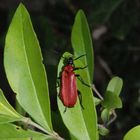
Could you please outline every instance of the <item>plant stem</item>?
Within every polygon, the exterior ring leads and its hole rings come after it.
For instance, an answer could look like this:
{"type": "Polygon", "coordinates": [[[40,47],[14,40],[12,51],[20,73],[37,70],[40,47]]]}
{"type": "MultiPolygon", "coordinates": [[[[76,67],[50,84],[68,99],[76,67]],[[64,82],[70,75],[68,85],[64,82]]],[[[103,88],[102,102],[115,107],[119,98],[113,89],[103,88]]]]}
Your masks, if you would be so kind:
{"type": "Polygon", "coordinates": [[[114,111],[116,110],[112,110],[112,112],[111,112],[113,116],[113,118],[107,123],[107,127],[108,126],[113,122],[116,120],[117,116],[116,112],[114,111]]]}
{"type": "Polygon", "coordinates": [[[93,90],[101,100],[105,100],[104,99],[101,95],[96,88],[94,84],[91,85],[93,90]]]}
{"type": "Polygon", "coordinates": [[[64,140],[64,139],[60,137],[57,133],[53,131],[54,132],[49,132],[49,131],[45,129],[41,126],[34,122],[29,118],[24,117],[21,121],[26,124],[29,125],[30,125],[36,128],[49,135],[54,139],[57,140],[64,140]]]}

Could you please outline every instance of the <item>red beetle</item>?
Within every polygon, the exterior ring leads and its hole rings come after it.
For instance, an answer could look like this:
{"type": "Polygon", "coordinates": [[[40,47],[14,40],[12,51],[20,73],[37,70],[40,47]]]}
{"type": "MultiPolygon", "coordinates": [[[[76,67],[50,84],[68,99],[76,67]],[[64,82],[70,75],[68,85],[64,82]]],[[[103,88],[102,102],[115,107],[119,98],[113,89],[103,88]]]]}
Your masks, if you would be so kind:
{"type": "MultiPolygon", "coordinates": [[[[65,57],[64,63],[65,65],[62,70],[61,75],[61,79],[60,83],[61,81],[60,88],[60,98],[64,106],[69,107],[73,107],[76,103],[78,94],[76,80],[76,76],[78,76],[80,75],[76,75],[74,72],[74,70],[81,69],[83,69],[87,67],[88,66],[81,68],[75,68],[73,61],[78,59],[83,56],[84,56],[86,55],[81,55],[81,56],[73,60],[73,59],[74,58],[70,57],[66,59],[65,57]]],[[[84,83],[82,79],[79,80],[86,85],[88,85],[84,83]]]]}
{"type": "Polygon", "coordinates": [[[78,93],[77,91],[76,78],[74,71],[73,61],[72,57],[70,57],[67,59],[66,66],[63,67],[63,69],[61,77],[60,93],[60,98],[64,105],[64,106],[68,107],[72,107],[76,104],[78,93]]]}

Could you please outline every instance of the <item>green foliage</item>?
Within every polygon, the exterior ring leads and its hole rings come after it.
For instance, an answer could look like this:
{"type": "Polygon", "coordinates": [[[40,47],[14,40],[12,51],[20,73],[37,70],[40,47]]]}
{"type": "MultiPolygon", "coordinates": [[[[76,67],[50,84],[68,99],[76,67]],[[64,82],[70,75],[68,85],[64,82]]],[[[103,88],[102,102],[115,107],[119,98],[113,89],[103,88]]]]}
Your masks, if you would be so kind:
{"type": "MultiPolygon", "coordinates": [[[[108,84],[105,94],[104,100],[103,100],[101,104],[102,104],[103,109],[101,113],[101,118],[103,122],[103,124],[107,125],[107,126],[115,120],[115,109],[120,108],[122,108],[122,102],[119,96],[120,93],[122,89],[123,82],[121,78],[117,77],[113,77],[108,84]]],[[[106,127],[102,127],[100,128],[99,129],[99,133],[104,136],[105,134],[106,136],[109,132],[109,131],[106,127]]]]}
{"type": "Polygon", "coordinates": [[[110,109],[121,108],[122,106],[122,102],[119,96],[120,92],[121,92],[123,83],[121,79],[122,78],[117,77],[113,77],[110,81],[107,87],[104,100],[103,103],[102,103],[105,108],[110,109]]]}
{"type": "Polygon", "coordinates": [[[120,107],[122,107],[122,103],[120,98],[115,94],[111,92],[106,92],[105,97],[103,102],[103,106],[108,109],[122,108],[120,107]]]}
{"type": "Polygon", "coordinates": [[[107,87],[107,91],[106,89],[107,92],[112,92],[112,93],[117,95],[118,97],[120,94],[122,89],[123,83],[122,79],[116,76],[117,77],[113,77],[110,81],[107,87]]]}
{"type": "MultiPolygon", "coordinates": [[[[90,134],[89,133],[88,127],[86,127],[86,123],[89,123],[90,121],[90,125],[94,125],[90,127],[96,127],[96,124],[95,117],[94,115],[92,120],[87,119],[89,118],[84,118],[84,116],[83,111],[88,110],[87,105],[84,105],[83,103],[84,97],[82,100],[82,104],[84,107],[84,109],[82,109],[78,99],[76,105],[72,108],[67,108],[66,112],[64,114],[65,107],[62,103],[59,97],[56,99],[58,100],[58,104],[59,110],[61,114],[62,118],[64,122],[64,123],[72,135],[74,135],[78,140],[81,139],[90,139],[90,135],[94,135],[94,133],[90,134]],[[92,121],[95,121],[95,123],[92,123],[92,121]]],[[[58,76],[62,70],[63,62],[64,61],[63,58],[62,58],[59,64],[58,71],[58,76]]],[[[88,95],[88,87],[85,86],[83,90],[87,92],[82,92],[87,95],[88,95]]],[[[71,56],[71,54],[66,52],[67,53],[64,53],[63,57],[67,58],[68,55],[71,56]]],[[[93,101],[94,100],[88,101],[88,106],[91,106],[93,101]]],[[[80,66],[81,66],[80,60],[76,60],[77,63],[76,64],[80,66]]],[[[95,131],[97,134],[97,128],[95,129],[90,129],[90,132],[95,131]]],[[[91,115],[89,111],[88,113],[89,117],[91,115]]],[[[58,87],[58,92],[59,94],[60,90],[58,87]]],[[[78,89],[80,89],[79,85],[78,84],[78,89]]],[[[97,139],[95,134],[94,138],[95,137],[97,139]]],[[[92,110],[91,112],[93,112],[92,110]]]]}
{"type": "MultiPolygon", "coordinates": [[[[88,69],[76,71],[78,72],[75,73],[81,75],[82,78],[86,84],[90,85],[92,80],[93,74],[93,67],[94,69],[93,62],[93,49],[90,32],[89,31],[88,23],[83,11],[81,10],[80,9],[77,13],[72,30],[72,37],[71,35],[72,46],[74,50],[74,56],[77,57],[83,54],[86,54],[86,57],[81,58],[76,61],[75,62],[76,67],[82,67],[87,66],[88,68],[88,69]]],[[[97,126],[97,117],[95,108],[95,104],[94,102],[91,88],[84,86],[79,80],[77,81],[78,85],[78,89],[80,92],[82,96],[82,104],[84,107],[85,108],[82,112],[86,127],[88,131],[90,138],[95,139],[99,138],[98,137],[97,126]],[[89,119],[89,116],[91,118],[93,119],[89,119]]]]}
{"type": "Polygon", "coordinates": [[[8,32],[6,36],[6,40],[4,54],[4,64],[7,78],[11,87],[16,94],[17,99],[19,103],[24,109],[39,125],[29,119],[22,116],[17,113],[10,105],[6,100],[1,90],[0,93],[0,119],[1,123],[17,121],[21,121],[27,125],[31,125],[38,128],[51,136],[40,134],[33,132],[20,129],[22,128],[16,129],[19,127],[9,124],[5,125],[0,125],[0,127],[5,131],[1,131],[1,138],[4,140],[7,138],[12,138],[16,139],[21,138],[27,139],[31,138],[43,140],[51,138],[55,139],[60,137],[57,134],[53,133],[51,121],[50,110],[50,103],[48,89],[48,85],[44,66],[42,62],[42,57],[39,44],[31,23],[30,17],[28,13],[23,4],[20,4],[15,13],[10,26],[8,32]],[[38,83],[41,81],[41,84],[38,83]]]}
{"type": "Polygon", "coordinates": [[[94,97],[94,101],[96,106],[100,104],[101,102],[102,101],[98,98],[94,97]]]}
{"type": "Polygon", "coordinates": [[[36,132],[29,130],[28,131],[24,130],[20,127],[12,124],[7,123],[5,124],[1,124],[0,127],[0,131],[1,129],[0,134],[0,139],[3,140],[9,140],[7,139],[14,140],[30,140],[28,139],[37,140],[51,140],[51,138],[50,137],[45,135],[38,132],[36,132]]]}
{"type": "Polygon", "coordinates": [[[109,120],[110,114],[110,110],[106,108],[101,112],[101,117],[104,123],[108,122],[109,120]]]}
{"type": "Polygon", "coordinates": [[[28,12],[22,4],[20,4],[16,11],[6,36],[6,40],[4,54],[4,61],[5,69],[7,76],[9,82],[14,92],[17,93],[17,99],[20,104],[37,122],[50,131],[52,130],[51,118],[50,113],[50,105],[49,100],[48,85],[46,80],[46,76],[45,69],[42,63],[42,58],[40,49],[38,41],[32,26],[28,12]],[[41,84],[37,83],[41,80],[41,84]],[[38,112],[38,115],[35,114],[38,112]]]}
{"type": "Polygon", "coordinates": [[[89,28],[86,18],[86,17],[83,11],[81,10],[79,10],[76,15],[74,25],[73,25],[71,38],[72,46],[74,50],[74,56],[77,57],[81,55],[86,54],[86,59],[83,58],[82,61],[83,64],[88,66],[89,74],[91,81],[92,83],[93,73],[93,68],[94,70],[93,61],[94,61],[93,58],[94,58],[93,55],[93,48],[92,41],[89,28]]]}
{"type": "MultiPolygon", "coordinates": [[[[5,140],[9,138],[15,140],[13,139],[27,140],[25,139],[42,140],[51,139],[64,140],[58,134],[54,132],[52,125],[52,120],[51,116],[50,103],[47,78],[44,66],[42,62],[43,61],[39,43],[33,28],[30,17],[26,9],[23,4],[20,4],[15,13],[7,33],[6,38],[4,54],[4,64],[7,78],[12,89],[16,94],[16,98],[18,102],[24,110],[28,113],[31,118],[27,118],[23,116],[16,112],[13,108],[8,102],[4,96],[2,91],[0,89],[0,139],[5,140]],[[20,121],[26,125],[30,125],[34,128],[37,128],[44,133],[40,133],[30,130],[27,126],[25,130],[18,126],[11,124],[16,121],[20,121]],[[30,119],[33,118],[34,122],[30,119]]],[[[108,123],[110,116],[110,112],[115,109],[122,107],[122,103],[119,95],[122,89],[122,80],[118,77],[114,77],[110,81],[106,90],[104,100],[101,100],[93,96],[92,88],[84,85],[81,81],[77,80],[78,90],[82,96],[82,104],[84,108],[82,110],[79,99],[73,108],[67,108],[67,110],[64,114],[65,107],[59,97],[57,95],[58,108],[64,124],[68,130],[71,140],[99,140],[99,133],[102,135],[107,135],[110,131],[104,126],[98,128],[97,121],[97,115],[96,111],[95,106],[101,103],[104,109],[101,114],[101,117],[104,123],[108,123]]],[[[93,79],[94,61],[92,41],[89,28],[86,17],[83,11],[79,10],[76,15],[74,23],[72,30],[71,38],[72,46],[74,52],[74,56],[71,53],[65,52],[60,60],[58,67],[58,75],[59,77],[62,70],[64,58],[70,56],[76,58],[82,55],[86,55],[85,56],[75,60],[74,63],[75,67],[83,67],[87,66],[87,68],[80,70],[75,71],[76,74],[80,75],[86,84],[91,85],[93,79]]],[[[58,88],[58,95],[60,91],[60,88],[58,88]]],[[[118,5],[120,1],[115,4],[118,5]]]]}
{"type": "Polygon", "coordinates": [[[140,125],[137,126],[128,131],[126,135],[125,135],[123,140],[139,140],[140,138],[140,125]]]}
{"type": "Polygon", "coordinates": [[[23,117],[14,110],[14,109],[8,102],[4,96],[2,91],[0,88],[0,125],[2,123],[11,122],[18,121],[22,120],[23,117]]]}
{"type": "Polygon", "coordinates": [[[103,136],[107,136],[105,135],[109,134],[109,130],[105,127],[103,126],[99,126],[99,134],[103,136]]]}
{"type": "MultiPolygon", "coordinates": [[[[61,102],[59,98],[58,99],[58,107],[65,125],[66,125],[71,134],[75,136],[78,139],[93,139],[97,140],[98,139],[97,122],[96,114],[95,105],[93,98],[92,92],[91,88],[88,87],[84,85],[78,80],[77,81],[78,85],[78,89],[80,92],[82,96],[82,105],[85,107],[82,110],[78,100],[78,102],[75,106],[75,107],[67,109],[66,113],[64,113],[65,108],[61,102]],[[91,119],[89,119],[89,115],[91,119]],[[75,124],[77,125],[72,125],[75,124]]],[[[85,56],[75,61],[75,67],[83,67],[89,64],[87,69],[74,71],[78,74],[81,75],[82,79],[84,79],[84,82],[90,85],[93,74],[93,56],[92,43],[89,31],[89,28],[84,14],[83,11],[79,10],[76,16],[72,31],[72,44],[74,51],[74,58],[78,57],[84,54],[86,54],[85,56]]],[[[63,62],[63,58],[67,57],[67,55],[71,55],[72,54],[64,53],[58,67],[58,76],[62,70],[63,62]]],[[[60,90],[58,88],[58,94],[60,90]]]]}

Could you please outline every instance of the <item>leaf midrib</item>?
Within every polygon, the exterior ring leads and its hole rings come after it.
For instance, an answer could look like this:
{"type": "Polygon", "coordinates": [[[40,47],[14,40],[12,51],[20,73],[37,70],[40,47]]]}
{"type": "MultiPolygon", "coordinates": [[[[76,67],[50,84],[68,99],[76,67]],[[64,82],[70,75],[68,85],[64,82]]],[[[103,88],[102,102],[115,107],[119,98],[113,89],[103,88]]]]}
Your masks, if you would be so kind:
{"type": "MultiPolygon", "coordinates": [[[[23,46],[24,50],[24,54],[27,66],[28,70],[32,85],[33,89],[36,94],[34,94],[37,102],[39,105],[39,106],[38,106],[41,111],[41,114],[43,115],[41,115],[44,119],[45,121],[45,125],[46,123],[48,127],[48,124],[46,122],[46,117],[45,119],[44,114],[40,106],[40,104],[39,100],[38,99],[36,87],[34,82],[32,78],[33,77],[31,71],[30,72],[30,67],[28,59],[28,56],[26,52],[26,44],[24,40],[25,40],[24,37],[24,32],[23,21],[21,9],[20,10],[20,15],[21,19],[20,17],[21,21],[20,19],[21,24],[22,28],[21,26],[21,31],[23,44],[24,48],[23,46]]],[[[30,22],[29,23],[30,25],[30,22]]]]}
{"type": "MultiPolygon", "coordinates": [[[[83,37],[84,39],[84,36],[81,28],[81,32],[80,30],[82,36],[82,38],[81,38],[80,39],[83,44],[82,47],[84,48],[82,48],[85,53],[86,51],[84,45],[85,47],[85,41],[86,40],[82,39],[83,37]]],[[[86,70],[87,79],[90,84],[90,76],[88,70],[89,72],[89,67],[87,72],[86,70]]],[[[91,136],[89,133],[86,123],[85,124],[85,125],[89,135],[90,138],[91,136]]],[[[87,63],[87,56],[85,59],[86,65],[87,63]]],[[[81,25],[82,28],[82,19],[80,19],[81,21],[80,23],[81,25]]],[[[82,114],[84,121],[85,122],[84,116],[83,113],[82,114]]],[[[97,119],[96,115],[95,113],[96,121],[97,119]]],[[[97,125],[96,123],[96,127],[97,129],[97,125]]],[[[83,65],[82,61],[81,62],[83,65]]],[[[97,135],[97,130],[96,133],[97,135]]],[[[94,103],[92,104],[94,105],[94,103]]],[[[96,107],[94,107],[94,108],[95,108],[96,107]]],[[[95,111],[96,111],[96,110],[95,109],[95,111]]]]}

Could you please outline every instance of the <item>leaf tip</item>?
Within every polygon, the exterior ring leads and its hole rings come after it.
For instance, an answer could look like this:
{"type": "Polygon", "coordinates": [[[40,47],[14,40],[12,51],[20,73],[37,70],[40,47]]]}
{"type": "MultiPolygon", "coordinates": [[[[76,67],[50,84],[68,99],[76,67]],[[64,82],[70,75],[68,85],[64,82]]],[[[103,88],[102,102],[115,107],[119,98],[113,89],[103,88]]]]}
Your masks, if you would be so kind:
{"type": "Polygon", "coordinates": [[[85,17],[85,14],[83,10],[81,9],[79,9],[77,13],[77,16],[83,16],[84,15],[85,17]]]}
{"type": "Polygon", "coordinates": [[[18,7],[25,7],[23,3],[21,1],[18,7]]]}
{"type": "Polygon", "coordinates": [[[17,9],[18,10],[24,10],[25,12],[26,9],[23,3],[21,1],[17,9]]]}

